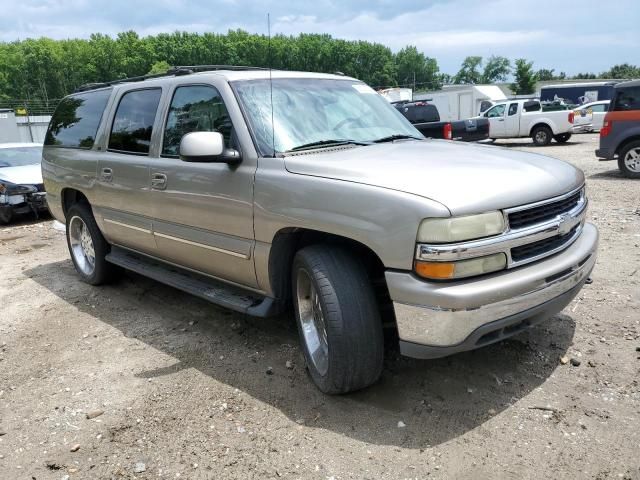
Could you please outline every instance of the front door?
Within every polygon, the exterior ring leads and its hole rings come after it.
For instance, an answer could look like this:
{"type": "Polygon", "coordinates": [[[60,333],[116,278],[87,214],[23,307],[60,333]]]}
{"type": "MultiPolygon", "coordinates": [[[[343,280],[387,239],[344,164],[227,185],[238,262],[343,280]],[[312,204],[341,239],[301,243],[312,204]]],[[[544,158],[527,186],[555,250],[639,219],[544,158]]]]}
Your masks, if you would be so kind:
{"type": "Polygon", "coordinates": [[[488,110],[484,115],[489,119],[490,125],[490,138],[501,138],[506,137],[505,122],[505,116],[506,104],[497,104],[488,110]]]}
{"type": "Polygon", "coordinates": [[[149,179],[149,152],[156,121],[158,106],[162,92],[159,87],[125,91],[116,101],[117,107],[109,128],[106,150],[101,154],[98,163],[95,213],[106,237],[112,243],[151,254],[155,253],[156,248],[152,230],[149,179]]]}
{"type": "Polygon", "coordinates": [[[183,82],[175,84],[168,110],[166,114],[159,158],[154,159],[150,169],[153,212],[153,231],[160,258],[203,273],[222,278],[250,287],[257,287],[253,259],[254,234],[253,229],[253,188],[256,160],[245,158],[237,167],[221,163],[202,163],[181,161],[179,157],[180,140],[187,133],[197,131],[217,131],[222,133],[227,147],[240,149],[235,136],[232,121],[220,91],[212,84],[188,84],[183,82]]]}

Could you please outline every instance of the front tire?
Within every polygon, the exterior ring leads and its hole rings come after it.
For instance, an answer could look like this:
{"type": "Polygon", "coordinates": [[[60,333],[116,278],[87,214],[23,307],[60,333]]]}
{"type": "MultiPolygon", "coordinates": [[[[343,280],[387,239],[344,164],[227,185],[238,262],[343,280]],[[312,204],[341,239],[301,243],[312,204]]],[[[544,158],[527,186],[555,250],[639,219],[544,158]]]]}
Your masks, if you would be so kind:
{"type": "Polygon", "coordinates": [[[106,261],[105,257],[110,251],[110,246],[101,233],[94,219],[90,206],[84,203],[79,203],[71,206],[66,215],[66,230],[67,242],[71,258],[78,273],[83,281],[92,285],[98,285],[110,282],[116,277],[119,270],[116,266],[106,261]]]}
{"type": "Polygon", "coordinates": [[[640,178],[640,141],[634,141],[625,146],[620,152],[618,156],[618,166],[623,175],[629,178],[640,178]]]}
{"type": "Polygon", "coordinates": [[[377,381],[382,371],[384,348],[382,325],[374,291],[364,266],[343,249],[321,245],[312,245],[297,252],[293,260],[292,279],[294,309],[302,348],[311,378],[321,391],[328,394],[341,394],[365,388],[377,381]]]}
{"type": "Polygon", "coordinates": [[[570,139],[572,134],[570,133],[562,133],[564,134],[560,134],[553,137],[558,143],[565,143],[570,139]]]}
{"type": "Polygon", "coordinates": [[[546,146],[550,144],[552,139],[552,132],[550,128],[546,126],[538,126],[533,129],[531,136],[533,143],[537,146],[546,146]]]}

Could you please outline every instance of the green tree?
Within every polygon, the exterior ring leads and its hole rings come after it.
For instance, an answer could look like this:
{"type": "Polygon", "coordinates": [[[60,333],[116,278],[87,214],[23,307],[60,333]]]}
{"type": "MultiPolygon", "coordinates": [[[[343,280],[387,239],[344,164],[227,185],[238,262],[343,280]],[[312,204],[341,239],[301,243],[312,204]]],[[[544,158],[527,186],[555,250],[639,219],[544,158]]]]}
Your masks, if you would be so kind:
{"type": "Polygon", "coordinates": [[[572,78],[575,79],[594,79],[598,78],[596,74],[594,73],[586,72],[584,73],[579,73],[573,76],[572,78]]]}
{"type": "Polygon", "coordinates": [[[482,60],[482,56],[467,56],[464,60],[459,71],[455,76],[454,82],[457,84],[478,84],[482,82],[482,75],[480,71],[482,60]]]}
{"type": "Polygon", "coordinates": [[[395,56],[395,63],[397,70],[398,83],[404,86],[414,86],[414,89],[426,89],[431,90],[441,88],[439,69],[435,59],[427,57],[414,46],[407,46],[399,51],[395,56]]]}
{"type": "Polygon", "coordinates": [[[536,74],[538,81],[545,81],[562,80],[566,78],[566,72],[560,72],[557,76],[555,73],[555,69],[539,69],[536,74]]]}
{"type": "Polygon", "coordinates": [[[147,73],[149,75],[162,74],[167,72],[171,67],[169,63],[164,60],[160,61],[158,61],[153,63],[150,69],[147,73]]]}
{"type": "Polygon", "coordinates": [[[529,62],[522,58],[520,58],[515,60],[515,65],[514,82],[510,86],[511,90],[517,95],[525,95],[534,93],[537,80],[535,72],[533,70],[533,62],[529,62]]]}
{"type": "Polygon", "coordinates": [[[601,78],[620,79],[629,79],[640,78],[640,67],[634,66],[627,63],[616,65],[609,70],[604,72],[600,75],[601,78]]]}
{"type": "Polygon", "coordinates": [[[487,61],[484,66],[481,81],[483,83],[493,83],[497,81],[506,81],[511,69],[510,61],[505,57],[492,55],[487,61]]]}

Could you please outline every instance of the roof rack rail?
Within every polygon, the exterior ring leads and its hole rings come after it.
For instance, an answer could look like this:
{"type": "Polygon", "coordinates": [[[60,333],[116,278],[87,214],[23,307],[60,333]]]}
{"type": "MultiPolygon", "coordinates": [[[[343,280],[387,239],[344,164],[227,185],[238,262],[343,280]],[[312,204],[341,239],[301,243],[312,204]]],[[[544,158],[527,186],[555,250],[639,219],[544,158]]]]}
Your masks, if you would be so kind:
{"type": "Polygon", "coordinates": [[[186,75],[199,72],[223,70],[243,71],[244,70],[268,70],[268,68],[262,67],[231,65],[194,65],[190,66],[172,66],[166,73],[150,74],[120,79],[104,82],[99,82],[89,83],[79,86],[74,93],[83,92],[111,86],[123,83],[136,82],[143,81],[149,79],[171,76],[175,76],[186,75]]]}

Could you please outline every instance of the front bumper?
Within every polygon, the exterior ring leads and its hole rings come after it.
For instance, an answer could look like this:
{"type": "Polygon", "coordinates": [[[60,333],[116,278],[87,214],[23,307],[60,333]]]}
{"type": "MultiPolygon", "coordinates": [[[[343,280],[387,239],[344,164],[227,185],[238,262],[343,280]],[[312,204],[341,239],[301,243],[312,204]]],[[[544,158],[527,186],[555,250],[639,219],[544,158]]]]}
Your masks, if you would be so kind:
{"type": "Polygon", "coordinates": [[[586,223],[581,234],[572,245],[557,254],[537,262],[489,276],[452,282],[427,282],[407,272],[387,271],[385,275],[390,294],[393,301],[400,341],[401,352],[405,355],[420,358],[436,358],[479,347],[503,339],[553,315],[563,309],[579,291],[595,265],[598,241],[597,227],[586,223]]]}
{"type": "Polygon", "coordinates": [[[3,196],[3,198],[0,202],[0,209],[11,211],[14,214],[23,214],[32,212],[36,214],[48,210],[46,193],[42,192],[22,195],[3,196]]]}

